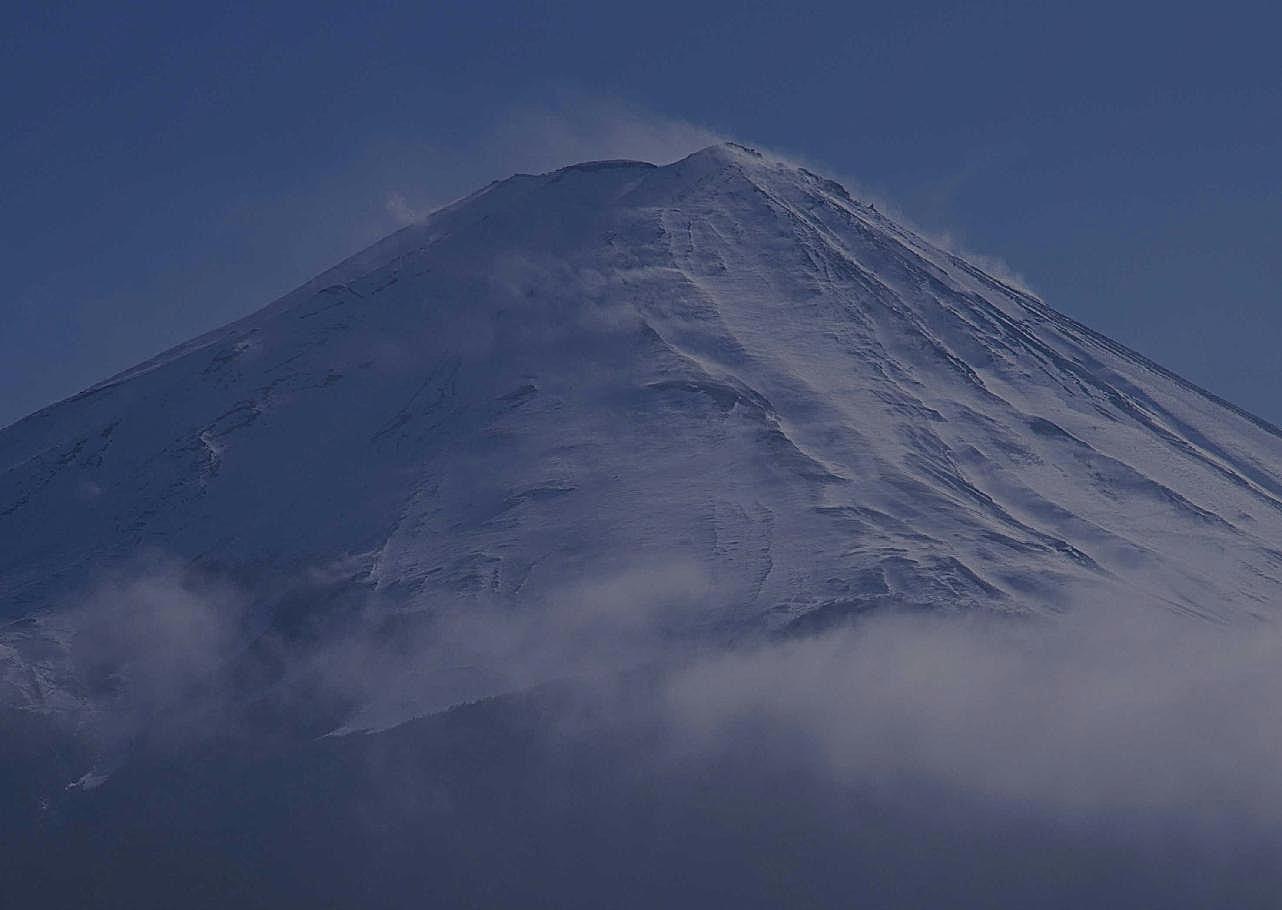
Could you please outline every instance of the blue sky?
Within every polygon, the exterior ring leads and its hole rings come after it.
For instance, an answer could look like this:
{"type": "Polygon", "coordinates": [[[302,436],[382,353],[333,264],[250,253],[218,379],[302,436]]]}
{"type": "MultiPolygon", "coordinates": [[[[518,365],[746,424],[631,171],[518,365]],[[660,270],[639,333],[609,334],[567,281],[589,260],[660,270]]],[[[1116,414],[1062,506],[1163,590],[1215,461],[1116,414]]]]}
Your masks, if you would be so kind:
{"type": "Polygon", "coordinates": [[[413,216],[497,177],[597,157],[673,157],[707,139],[725,135],[793,154],[895,206],[922,229],[1005,261],[1051,304],[1266,418],[1282,423],[1282,83],[1276,49],[1282,17],[1268,5],[1227,2],[1199,8],[1169,3],[655,3],[261,3],[220,10],[217,4],[17,4],[0,30],[0,167],[6,176],[0,196],[0,424],[7,423],[188,337],[251,311],[413,216]]]}

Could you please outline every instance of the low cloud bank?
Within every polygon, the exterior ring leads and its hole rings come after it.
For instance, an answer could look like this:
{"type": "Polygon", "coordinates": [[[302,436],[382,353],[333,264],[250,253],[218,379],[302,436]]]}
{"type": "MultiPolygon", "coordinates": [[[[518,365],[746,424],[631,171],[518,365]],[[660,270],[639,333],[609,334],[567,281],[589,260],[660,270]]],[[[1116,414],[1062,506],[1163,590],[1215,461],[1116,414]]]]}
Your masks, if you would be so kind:
{"type": "Polygon", "coordinates": [[[222,722],[251,733],[242,710],[247,702],[278,701],[276,716],[320,703],[338,719],[320,732],[376,732],[457,705],[554,684],[578,691],[594,708],[575,736],[648,743],[635,757],[655,769],[746,761],[803,775],[826,786],[894,802],[923,802],[1052,820],[1055,824],[1165,826],[1195,840],[1282,835],[1282,636],[1274,624],[1216,625],[1124,606],[1083,606],[1052,619],[1005,619],[982,615],[881,614],[811,637],[765,637],[711,646],[690,622],[715,606],[715,586],[697,564],[636,565],[567,583],[546,601],[516,607],[473,600],[436,610],[393,609],[374,600],[342,600],[344,620],[288,633],[250,609],[250,593],[158,559],[136,574],[120,574],[96,586],[77,609],[69,653],[92,706],[92,726],[117,759],[142,732],[206,736],[222,722]],[[246,679],[270,683],[246,700],[246,679]]]}
{"type": "Polygon", "coordinates": [[[1269,906],[1282,880],[1273,860],[1282,844],[1282,634],[1267,622],[1220,626],[1146,609],[1086,604],[1053,619],[887,612],[805,638],[765,633],[716,640],[717,586],[695,562],[625,564],[566,582],[541,600],[516,605],[471,598],[448,604],[389,603],[350,583],[359,567],[343,566],[266,587],[220,581],[158,558],[96,585],[81,602],[69,651],[91,694],[93,726],[107,754],[80,784],[124,830],[159,831],[186,824],[168,813],[204,812],[230,870],[245,868],[238,847],[249,828],[300,868],[316,868],[313,853],[350,855],[359,870],[393,862],[385,885],[411,905],[449,869],[476,867],[454,880],[460,889],[538,886],[598,902],[623,875],[646,883],[637,893],[673,905],[701,906],[729,892],[764,906],[805,893],[813,906],[841,905],[851,894],[878,906],[923,906],[964,893],[955,906],[1211,906],[1269,906]],[[287,833],[300,813],[314,818],[319,840],[298,843],[287,833]],[[601,876],[554,872],[573,856],[594,856],[601,876]],[[653,872],[667,869],[703,892],[663,891],[653,872]],[[158,779],[146,745],[164,742],[158,779]],[[224,793],[192,809],[190,798],[224,793]]]}
{"type": "Polygon", "coordinates": [[[710,580],[698,563],[677,561],[629,566],[563,583],[551,595],[521,603],[495,603],[483,597],[430,610],[402,613],[396,621],[371,609],[358,631],[328,640],[308,656],[309,677],[324,690],[358,707],[338,732],[375,731],[459,704],[554,683],[585,680],[594,685],[639,666],[671,659],[689,650],[691,617],[714,596],[710,580]]]}
{"type": "Polygon", "coordinates": [[[678,729],[699,748],[714,749],[744,725],[767,728],[819,773],[835,781],[883,793],[934,792],[1081,821],[1129,817],[1176,818],[1207,830],[1245,825],[1282,832],[1282,637],[1273,626],[1217,627],[1146,611],[1085,607],[1052,621],[1011,622],[979,617],[884,616],[824,635],[710,657],[675,673],[668,681],[667,699],[678,729]]]}
{"type": "Polygon", "coordinates": [[[69,655],[106,741],[124,741],[151,722],[179,729],[189,714],[211,723],[257,679],[294,706],[313,700],[350,707],[339,732],[380,730],[459,704],[548,684],[583,681],[598,699],[618,690],[604,681],[648,667],[652,702],[607,707],[618,723],[663,721],[669,754],[715,757],[746,728],[784,745],[794,761],[836,783],[886,793],[923,788],[1082,820],[1115,814],[1194,817],[1206,825],[1248,825],[1282,831],[1282,631],[1264,622],[1219,627],[1144,608],[1083,606],[1052,619],[1013,620],[981,615],[878,614],[816,636],[783,638],[755,635],[712,647],[699,619],[718,609],[715,587],[697,563],[643,564],[568,582],[544,600],[518,605],[476,599],[431,609],[394,609],[365,595],[343,595],[338,621],[315,622],[310,599],[333,587],[331,580],[298,598],[304,633],[250,611],[252,593],[158,558],[132,574],[119,573],[96,586],[72,612],[69,655]]]}
{"type": "Polygon", "coordinates": [[[213,724],[202,712],[223,702],[229,666],[243,648],[249,600],[241,590],[226,581],[160,555],[151,554],[102,577],[53,623],[61,628],[69,687],[82,701],[85,713],[72,713],[74,720],[101,745],[108,764],[118,759],[137,735],[156,730],[186,738],[199,727],[213,724]]]}

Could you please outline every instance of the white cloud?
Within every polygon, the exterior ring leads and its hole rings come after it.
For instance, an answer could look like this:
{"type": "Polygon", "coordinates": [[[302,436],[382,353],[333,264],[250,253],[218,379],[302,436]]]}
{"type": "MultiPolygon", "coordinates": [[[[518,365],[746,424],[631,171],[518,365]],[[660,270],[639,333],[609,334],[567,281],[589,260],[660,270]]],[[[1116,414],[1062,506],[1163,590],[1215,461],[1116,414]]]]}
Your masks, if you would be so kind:
{"type": "Polygon", "coordinates": [[[690,666],[670,679],[669,697],[679,728],[696,746],[713,747],[746,719],[767,726],[836,781],[885,791],[941,790],[986,803],[1086,819],[1171,816],[1195,829],[1247,824],[1282,830],[1282,634],[1274,627],[1225,628],[1141,610],[1082,607],[1053,622],[926,616],[883,617],[822,636],[725,653],[690,666]]]}
{"type": "Polygon", "coordinates": [[[381,161],[395,161],[399,174],[389,172],[385,208],[395,225],[406,224],[496,179],[504,179],[516,173],[542,173],[587,160],[630,159],[665,165],[727,137],[713,128],[652,112],[625,101],[583,91],[559,90],[541,101],[516,104],[497,112],[484,127],[462,140],[452,137],[448,145],[432,143],[411,147],[381,145],[370,153],[381,161]]]}
{"type": "Polygon", "coordinates": [[[397,191],[387,194],[385,205],[386,212],[397,225],[407,225],[417,221],[425,214],[410,206],[403,195],[397,191]]]}

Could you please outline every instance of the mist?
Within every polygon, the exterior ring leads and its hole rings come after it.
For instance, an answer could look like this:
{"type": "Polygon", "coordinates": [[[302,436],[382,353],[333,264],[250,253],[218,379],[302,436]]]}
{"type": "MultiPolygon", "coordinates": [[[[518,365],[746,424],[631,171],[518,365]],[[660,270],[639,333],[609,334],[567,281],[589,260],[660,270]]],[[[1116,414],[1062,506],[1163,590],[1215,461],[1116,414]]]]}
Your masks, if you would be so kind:
{"type": "Polygon", "coordinates": [[[445,604],[393,603],[370,592],[340,591],[347,577],[314,572],[257,591],[156,555],[104,576],[59,621],[70,629],[68,658],[99,728],[117,728],[113,740],[163,714],[167,724],[193,706],[234,700],[234,687],[254,661],[289,662],[280,686],[352,707],[338,733],[382,730],[456,706],[555,684],[606,695],[639,670],[647,679],[647,700],[600,706],[619,720],[661,718],[669,736],[664,754],[715,755],[742,729],[777,739],[812,772],[834,781],[888,792],[922,786],[1064,818],[1182,815],[1211,827],[1245,825],[1282,831],[1282,635],[1274,624],[1219,625],[1149,608],[1084,603],[1053,617],[877,611],[819,634],[766,631],[716,643],[689,623],[702,613],[725,608],[698,562],[644,563],[580,577],[517,610],[477,598],[445,604]],[[304,632],[286,627],[286,612],[317,610],[304,632]]]}
{"type": "Polygon", "coordinates": [[[1208,833],[1226,826],[1282,830],[1282,643],[1274,626],[1222,627],[1125,607],[1083,607],[1052,620],[1015,620],[978,616],[882,616],[819,636],[717,655],[674,673],[665,692],[679,728],[697,744],[712,747],[739,724],[763,726],[801,752],[818,774],[888,793],[920,787],[1062,819],[1176,818],[1208,833]]]}
{"type": "MultiPolygon", "coordinates": [[[[1272,624],[1233,628],[1121,604],[1084,604],[1050,617],[879,611],[813,635],[778,628],[714,643],[691,632],[690,617],[718,605],[716,588],[696,563],[629,564],[575,578],[527,609],[501,609],[478,599],[447,604],[396,603],[348,585],[350,565],[255,585],[179,569],[176,561],[153,557],[88,588],[70,651],[88,694],[96,764],[53,804],[64,821],[47,833],[74,854],[83,825],[96,818],[120,827],[117,871],[169,852],[164,831],[189,830],[173,861],[188,864],[187,879],[213,874],[284,902],[351,901],[379,868],[377,892],[392,907],[430,895],[467,902],[482,894],[520,905],[529,886],[576,906],[592,906],[623,877],[637,884],[620,906],[714,904],[823,906],[853,898],[868,906],[905,907],[946,900],[968,907],[1097,904],[1269,906],[1279,878],[1269,861],[1282,841],[1282,638],[1272,624]],[[273,858],[273,872],[250,863],[234,833],[250,826],[273,858]],[[245,702],[244,678],[273,680],[266,701],[245,702]],[[315,869],[322,856],[343,856],[355,879],[315,869]],[[307,839],[290,834],[300,818],[311,819],[307,839]],[[672,878],[656,879],[641,870],[662,866],[672,878]]],[[[136,895],[138,879],[89,869],[67,879],[136,895]]],[[[21,852],[28,882],[49,882],[43,859],[21,852]]]]}

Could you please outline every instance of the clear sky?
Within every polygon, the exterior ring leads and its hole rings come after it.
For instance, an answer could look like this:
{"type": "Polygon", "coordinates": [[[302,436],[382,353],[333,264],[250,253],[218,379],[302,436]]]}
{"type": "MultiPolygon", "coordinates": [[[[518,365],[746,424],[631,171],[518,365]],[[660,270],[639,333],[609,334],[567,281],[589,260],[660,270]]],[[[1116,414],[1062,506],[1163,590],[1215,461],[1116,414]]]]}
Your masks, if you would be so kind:
{"type": "Polygon", "coordinates": [[[0,426],[180,341],[247,313],[416,215],[495,178],[600,157],[672,158],[723,135],[789,153],[893,205],[928,232],[1005,261],[1051,304],[1268,419],[1282,423],[1282,16],[1271,4],[803,2],[313,3],[159,3],[9,4],[0,27],[0,269],[0,426]]]}

